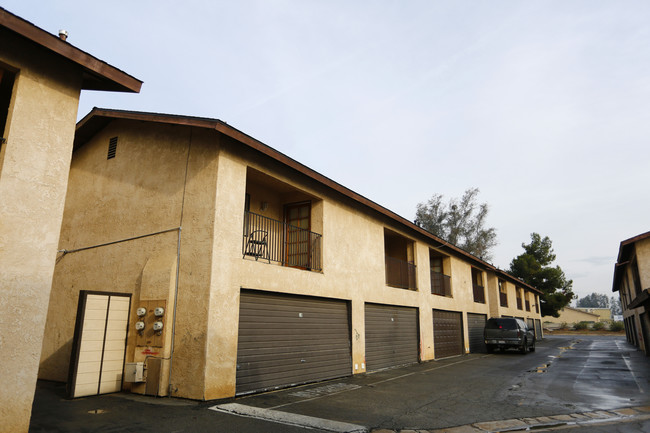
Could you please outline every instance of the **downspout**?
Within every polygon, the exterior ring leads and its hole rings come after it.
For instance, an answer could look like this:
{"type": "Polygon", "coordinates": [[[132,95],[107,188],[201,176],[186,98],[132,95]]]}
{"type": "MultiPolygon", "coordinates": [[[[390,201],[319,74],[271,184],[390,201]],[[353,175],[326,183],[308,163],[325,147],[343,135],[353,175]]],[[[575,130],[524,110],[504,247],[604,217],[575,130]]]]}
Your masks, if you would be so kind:
{"type": "Polygon", "coordinates": [[[168,387],[168,397],[172,397],[172,375],[173,359],[175,344],[175,334],[176,318],[178,294],[179,285],[180,265],[181,236],[185,199],[188,174],[189,160],[192,141],[192,135],[193,129],[190,127],[190,133],[186,163],[185,175],[182,198],[180,220],[178,229],[177,248],[177,253],[176,276],[175,282],[174,305],[172,321],[172,335],[171,342],[168,387]]]}

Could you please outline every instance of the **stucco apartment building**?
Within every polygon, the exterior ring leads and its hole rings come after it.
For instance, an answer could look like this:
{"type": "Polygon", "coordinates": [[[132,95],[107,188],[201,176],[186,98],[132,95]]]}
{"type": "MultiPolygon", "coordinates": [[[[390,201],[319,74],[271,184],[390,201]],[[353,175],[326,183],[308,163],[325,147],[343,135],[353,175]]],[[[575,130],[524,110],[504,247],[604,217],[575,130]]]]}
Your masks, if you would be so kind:
{"type": "Polygon", "coordinates": [[[150,395],[170,395],[202,400],[221,398],[360,373],[483,350],[482,329],[489,316],[511,316],[526,319],[542,338],[538,290],[431,234],[421,228],[219,120],[96,108],[78,123],[39,377],[68,383],[72,397],[125,389],[150,395]]]}
{"type": "Polygon", "coordinates": [[[629,342],[644,351],[646,355],[650,357],[650,231],[621,242],[614,272],[613,285],[613,291],[619,293],[627,338],[629,342]]]}
{"type": "Polygon", "coordinates": [[[142,82],[108,64],[76,48],[62,37],[47,32],[0,7],[0,361],[2,384],[0,395],[0,431],[20,432],[28,429],[57,250],[71,158],[80,91],[86,89],[138,93],[142,82]]]}

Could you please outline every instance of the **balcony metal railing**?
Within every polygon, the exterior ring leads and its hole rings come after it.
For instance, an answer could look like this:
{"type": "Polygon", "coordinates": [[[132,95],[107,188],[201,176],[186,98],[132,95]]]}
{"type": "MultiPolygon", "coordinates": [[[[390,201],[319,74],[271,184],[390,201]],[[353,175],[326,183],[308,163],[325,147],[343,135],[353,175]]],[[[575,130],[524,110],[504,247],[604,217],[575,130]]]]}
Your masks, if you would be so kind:
{"type": "Polygon", "coordinates": [[[499,293],[500,297],[500,306],[503,307],[508,307],[507,296],[507,294],[505,293],[499,293]]]}
{"type": "Polygon", "coordinates": [[[474,283],[473,286],[473,290],[474,302],[481,303],[485,303],[485,295],[484,286],[474,283]]]}
{"type": "Polygon", "coordinates": [[[451,290],[451,277],[443,274],[439,272],[434,272],[432,269],[431,274],[431,293],[434,294],[448,297],[452,297],[451,290]]]}
{"type": "Polygon", "coordinates": [[[417,290],[416,279],[416,266],[413,262],[409,262],[391,257],[387,256],[385,257],[386,269],[386,285],[407,289],[417,290]]]}
{"type": "Polygon", "coordinates": [[[522,310],[522,302],[521,298],[518,298],[516,299],[517,303],[517,309],[522,310]]]}
{"type": "Polygon", "coordinates": [[[244,217],[242,252],[244,259],[246,257],[278,263],[284,266],[295,267],[315,271],[322,271],[321,259],[322,235],[276,220],[250,212],[245,212],[244,217]]]}

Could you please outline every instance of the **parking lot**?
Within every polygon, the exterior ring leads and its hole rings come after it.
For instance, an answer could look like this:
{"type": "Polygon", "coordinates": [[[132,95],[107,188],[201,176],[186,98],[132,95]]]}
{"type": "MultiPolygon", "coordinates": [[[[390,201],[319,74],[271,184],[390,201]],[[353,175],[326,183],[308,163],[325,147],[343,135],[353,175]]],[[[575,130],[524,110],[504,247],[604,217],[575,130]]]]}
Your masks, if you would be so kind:
{"type": "Polygon", "coordinates": [[[71,400],[63,399],[63,384],[40,383],[36,395],[30,432],[70,431],[188,432],[193,431],[288,432],[311,431],[435,430],[456,427],[488,432],[503,429],[504,422],[543,425],[564,424],[589,421],[646,422],[644,408],[650,409],[650,361],[620,336],[551,336],[538,343],[536,352],[523,355],[515,351],[491,354],[474,354],[430,362],[224,401],[196,402],[177,399],[144,397],[123,393],[71,400]]]}

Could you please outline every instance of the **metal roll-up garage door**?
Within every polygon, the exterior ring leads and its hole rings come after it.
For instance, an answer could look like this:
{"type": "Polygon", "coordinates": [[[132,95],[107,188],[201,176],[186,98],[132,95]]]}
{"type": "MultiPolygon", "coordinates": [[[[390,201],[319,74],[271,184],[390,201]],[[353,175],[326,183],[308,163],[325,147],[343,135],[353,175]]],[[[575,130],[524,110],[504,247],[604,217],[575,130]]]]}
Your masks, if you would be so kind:
{"type": "Polygon", "coordinates": [[[417,312],[416,308],[374,304],[365,304],[365,344],[367,371],[375,371],[385,368],[414,363],[418,362],[419,337],[417,312]]]}
{"type": "Polygon", "coordinates": [[[529,329],[533,331],[535,334],[535,326],[534,319],[528,318],[526,319],[526,323],[529,329]]]}
{"type": "Polygon", "coordinates": [[[250,291],[242,291],[240,299],[240,312],[237,357],[236,394],[255,392],[350,375],[352,371],[351,366],[351,350],[348,303],[345,301],[311,297],[250,291]]]}
{"type": "Polygon", "coordinates": [[[464,354],[464,341],[463,336],[462,313],[458,312],[441,310],[433,310],[434,347],[435,357],[437,359],[451,356],[464,354]]]}
{"type": "Polygon", "coordinates": [[[542,331],[541,320],[539,319],[535,319],[535,331],[537,340],[541,340],[543,338],[542,335],[542,331]]]}
{"type": "Polygon", "coordinates": [[[468,321],[469,347],[471,353],[483,353],[487,352],[484,340],[484,328],[487,320],[487,316],[483,314],[467,313],[468,321]]]}

